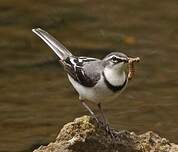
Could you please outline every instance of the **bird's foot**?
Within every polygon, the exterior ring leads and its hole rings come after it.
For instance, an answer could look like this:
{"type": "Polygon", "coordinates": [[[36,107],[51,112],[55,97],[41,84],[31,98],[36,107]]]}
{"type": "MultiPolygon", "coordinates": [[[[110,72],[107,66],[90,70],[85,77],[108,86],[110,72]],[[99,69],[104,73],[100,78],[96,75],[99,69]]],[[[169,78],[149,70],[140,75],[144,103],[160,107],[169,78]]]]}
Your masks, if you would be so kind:
{"type": "Polygon", "coordinates": [[[109,123],[108,123],[106,124],[105,125],[105,130],[108,136],[109,135],[113,141],[115,138],[113,129],[110,127],[109,123]]]}
{"type": "Polygon", "coordinates": [[[108,122],[99,121],[99,123],[97,123],[99,128],[103,128],[105,130],[106,134],[110,136],[112,138],[110,139],[115,139],[114,133],[114,129],[111,128],[108,122]]]}

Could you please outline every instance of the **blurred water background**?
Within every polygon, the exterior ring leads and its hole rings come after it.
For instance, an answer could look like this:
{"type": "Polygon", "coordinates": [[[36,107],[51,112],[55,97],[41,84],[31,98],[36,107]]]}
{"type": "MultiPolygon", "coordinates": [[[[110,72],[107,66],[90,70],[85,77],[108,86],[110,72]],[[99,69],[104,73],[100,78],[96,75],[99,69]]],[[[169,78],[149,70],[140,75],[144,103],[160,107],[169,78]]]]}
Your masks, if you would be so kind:
{"type": "Polygon", "coordinates": [[[113,127],[120,129],[126,129],[140,133],[150,130],[154,131],[178,144],[178,46],[178,0],[173,0],[169,1],[163,0],[136,0],[132,1],[128,0],[112,0],[108,1],[100,0],[91,1],[87,0],[55,0],[51,1],[47,0],[1,0],[0,3],[0,106],[0,152],[30,152],[36,147],[42,144],[46,144],[54,139],[62,126],[75,118],[88,113],[83,109],[78,101],[78,97],[72,88],[67,79],[53,52],[38,38],[31,32],[31,28],[40,27],[51,33],[76,55],[82,55],[102,58],[108,53],[112,51],[120,51],[132,56],[138,56],[143,60],[137,67],[137,75],[127,88],[117,100],[103,105],[106,114],[113,127]]]}

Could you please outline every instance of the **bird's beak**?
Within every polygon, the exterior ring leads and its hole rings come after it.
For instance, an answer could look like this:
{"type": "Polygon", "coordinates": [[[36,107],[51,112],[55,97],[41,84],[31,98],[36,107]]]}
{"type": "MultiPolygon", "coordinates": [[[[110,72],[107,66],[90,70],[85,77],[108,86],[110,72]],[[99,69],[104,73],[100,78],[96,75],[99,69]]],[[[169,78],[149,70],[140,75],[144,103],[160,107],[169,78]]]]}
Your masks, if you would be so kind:
{"type": "Polygon", "coordinates": [[[124,64],[125,63],[128,63],[130,58],[127,58],[123,59],[124,64]]]}

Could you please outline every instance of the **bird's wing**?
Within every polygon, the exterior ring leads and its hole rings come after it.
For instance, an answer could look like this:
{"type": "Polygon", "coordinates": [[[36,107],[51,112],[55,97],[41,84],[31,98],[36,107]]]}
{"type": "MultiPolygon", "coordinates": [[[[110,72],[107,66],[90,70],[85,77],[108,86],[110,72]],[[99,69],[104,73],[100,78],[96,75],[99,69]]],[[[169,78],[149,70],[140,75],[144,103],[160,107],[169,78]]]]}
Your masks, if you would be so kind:
{"type": "Polygon", "coordinates": [[[88,87],[92,87],[96,85],[96,84],[100,78],[100,73],[98,71],[94,71],[94,69],[90,69],[92,63],[100,61],[99,59],[86,57],[77,57],[71,56],[73,57],[69,57],[63,62],[64,68],[71,77],[76,81],[84,86],[88,87]]]}

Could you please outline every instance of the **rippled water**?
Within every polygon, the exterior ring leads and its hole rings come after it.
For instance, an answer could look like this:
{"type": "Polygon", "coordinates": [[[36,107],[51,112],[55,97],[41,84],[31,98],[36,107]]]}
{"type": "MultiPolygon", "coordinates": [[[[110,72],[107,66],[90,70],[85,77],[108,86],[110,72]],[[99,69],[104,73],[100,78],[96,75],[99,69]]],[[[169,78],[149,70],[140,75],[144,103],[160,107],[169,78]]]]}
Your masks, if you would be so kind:
{"type": "Polygon", "coordinates": [[[35,27],[40,27],[50,32],[75,54],[85,55],[102,58],[109,52],[113,50],[123,52],[131,56],[139,56],[142,60],[141,64],[137,66],[137,77],[131,82],[123,94],[115,101],[103,104],[104,109],[113,127],[120,129],[128,129],[140,133],[152,130],[168,138],[173,142],[178,142],[178,83],[177,79],[178,75],[178,33],[178,3],[176,0],[168,1],[138,0],[134,1],[126,0],[125,1],[117,0],[104,1],[98,0],[94,1],[80,0],[75,1],[69,0],[64,1],[56,0],[52,1],[42,0],[37,1],[33,0],[14,0],[8,1],[2,0],[0,3],[0,31],[1,35],[0,40],[0,91],[0,151],[7,152],[31,151],[40,144],[45,144],[54,139],[62,126],[75,118],[88,113],[79,104],[77,95],[66,78],[52,51],[39,39],[30,30],[35,27]]]}

